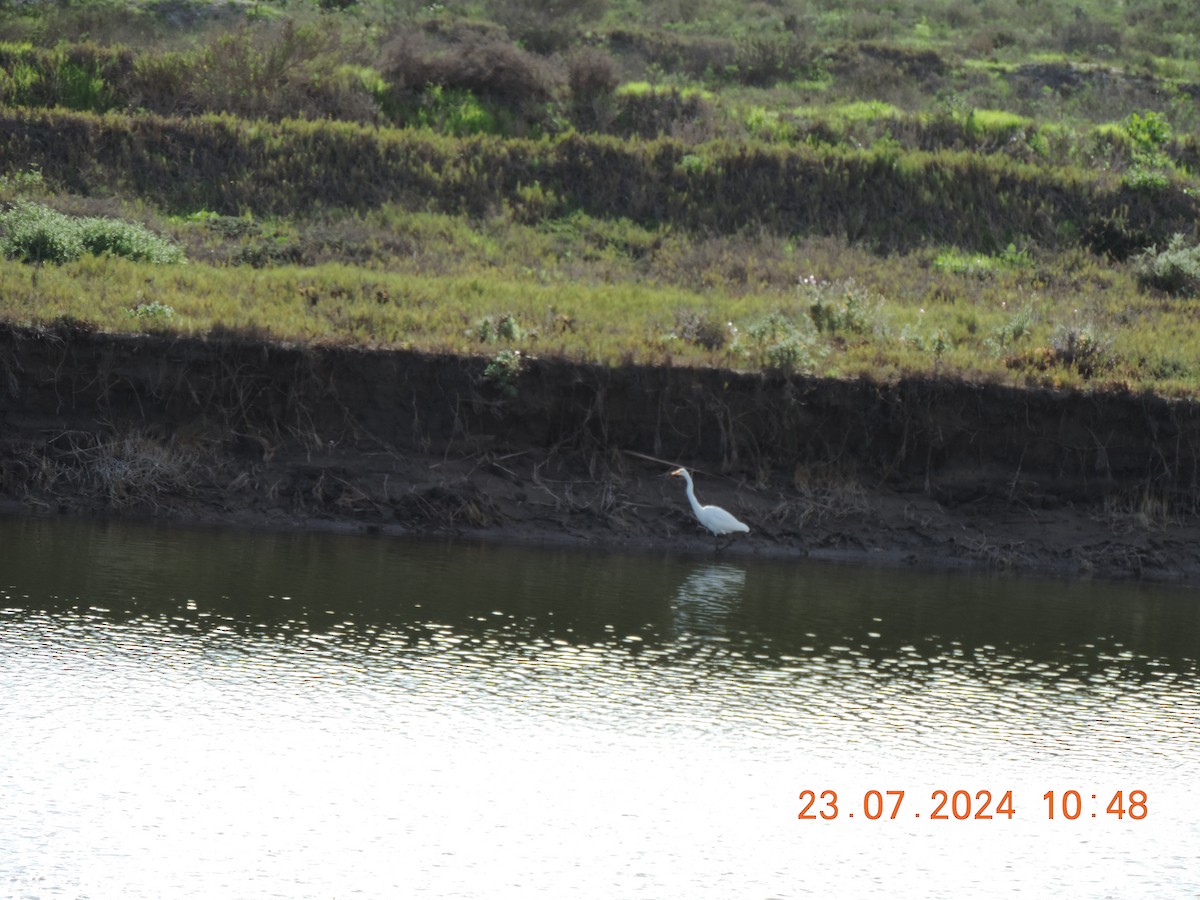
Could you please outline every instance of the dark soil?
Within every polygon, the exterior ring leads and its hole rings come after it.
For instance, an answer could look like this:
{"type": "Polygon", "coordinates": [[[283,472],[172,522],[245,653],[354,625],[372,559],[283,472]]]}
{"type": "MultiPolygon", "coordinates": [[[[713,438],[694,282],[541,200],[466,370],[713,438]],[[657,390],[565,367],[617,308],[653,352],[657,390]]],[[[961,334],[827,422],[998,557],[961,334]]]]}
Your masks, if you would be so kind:
{"type": "Polygon", "coordinates": [[[487,360],[344,348],[283,346],[232,334],[199,339],[101,334],[69,327],[46,330],[0,328],[0,507],[36,514],[125,515],[195,523],[457,535],[498,540],[625,549],[668,548],[711,554],[713,543],[691,516],[680,480],[664,477],[677,464],[693,468],[701,501],[726,506],[753,529],[722,553],[933,567],[971,567],[1077,576],[1134,577],[1200,584],[1200,518],[1196,514],[1200,468],[1200,411],[1194,403],[1127,394],[1080,394],[931,380],[878,383],[636,366],[610,368],[529,358],[515,381],[501,384],[485,375],[487,360]]]}

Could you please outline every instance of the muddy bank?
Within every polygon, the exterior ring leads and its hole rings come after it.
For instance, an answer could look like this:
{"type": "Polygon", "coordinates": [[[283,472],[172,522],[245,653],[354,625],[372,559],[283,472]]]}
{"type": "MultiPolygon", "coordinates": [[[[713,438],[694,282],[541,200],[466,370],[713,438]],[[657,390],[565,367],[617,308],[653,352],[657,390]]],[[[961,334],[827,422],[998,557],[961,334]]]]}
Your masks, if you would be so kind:
{"type": "Polygon", "coordinates": [[[632,366],[614,369],[537,359],[525,360],[519,372],[488,371],[488,361],[394,351],[280,346],[228,334],[199,339],[5,327],[0,333],[0,500],[5,508],[40,513],[117,514],[194,522],[277,527],[329,527],[628,548],[671,547],[711,553],[711,543],[691,517],[678,480],[663,477],[671,464],[693,467],[702,501],[726,506],[754,529],[727,554],[763,554],[922,566],[974,566],[1072,575],[1132,576],[1200,583],[1200,519],[1195,515],[1200,457],[1200,411],[1195,403],[1124,394],[1088,395],[920,380],[883,384],[632,366]]]}

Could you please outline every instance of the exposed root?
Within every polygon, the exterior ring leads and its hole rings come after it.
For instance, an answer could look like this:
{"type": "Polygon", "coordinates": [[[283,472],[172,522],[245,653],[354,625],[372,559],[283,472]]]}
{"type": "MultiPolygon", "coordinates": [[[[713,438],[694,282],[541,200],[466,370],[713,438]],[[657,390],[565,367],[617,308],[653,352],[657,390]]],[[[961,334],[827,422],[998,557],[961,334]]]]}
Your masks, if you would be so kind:
{"type": "Polygon", "coordinates": [[[866,517],[872,513],[872,506],[865,488],[854,477],[834,475],[828,472],[814,472],[806,467],[798,466],[794,474],[796,497],[779,503],[769,514],[770,518],[779,524],[802,528],[820,525],[826,521],[852,517],[866,517]]]}
{"type": "Polygon", "coordinates": [[[1004,569],[1012,568],[1018,560],[1018,554],[1024,545],[1024,541],[996,541],[983,534],[977,536],[957,537],[951,538],[951,543],[958,552],[958,555],[993,568],[1004,569]]]}
{"type": "Polygon", "coordinates": [[[426,526],[443,529],[452,529],[462,527],[483,528],[499,524],[503,518],[499,508],[470,481],[451,487],[437,485],[405,495],[396,504],[395,517],[406,524],[420,523],[426,526]]]}
{"type": "Polygon", "coordinates": [[[1125,535],[1137,531],[1166,531],[1169,527],[1181,525],[1184,517],[1178,503],[1164,493],[1154,492],[1148,487],[1137,491],[1105,497],[1102,508],[1090,516],[1093,520],[1107,524],[1114,535],[1125,535]]]}
{"type": "Polygon", "coordinates": [[[1140,578],[1144,575],[1147,568],[1164,568],[1168,564],[1160,552],[1123,543],[1107,542],[1099,546],[1079,549],[1076,554],[1082,569],[1087,572],[1103,571],[1128,573],[1140,578]]]}
{"type": "Polygon", "coordinates": [[[203,475],[198,451],[159,441],[138,430],[105,438],[82,432],[64,432],[48,443],[46,453],[39,461],[33,484],[52,497],[82,496],[96,499],[113,508],[125,508],[143,505],[157,506],[166,496],[190,494],[203,475]]]}

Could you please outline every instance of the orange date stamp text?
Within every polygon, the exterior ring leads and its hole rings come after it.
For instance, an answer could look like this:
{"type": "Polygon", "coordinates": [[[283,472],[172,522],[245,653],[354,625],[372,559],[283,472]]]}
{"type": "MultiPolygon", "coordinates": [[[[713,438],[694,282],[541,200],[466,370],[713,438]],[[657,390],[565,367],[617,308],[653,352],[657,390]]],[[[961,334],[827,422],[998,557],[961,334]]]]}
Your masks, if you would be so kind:
{"type": "Polygon", "coordinates": [[[1041,798],[1042,804],[1017,804],[1013,790],[994,791],[986,789],[976,791],[935,789],[927,799],[899,789],[867,790],[859,797],[839,797],[837,791],[805,789],[798,794],[801,806],[797,819],[816,821],[858,817],[872,821],[904,818],[952,821],[1014,820],[1022,809],[1029,815],[1042,815],[1049,820],[1108,819],[1142,821],[1149,815],[1148,797],[1144,789],[1118,790],[1111,793],[1094,793],[1075,789],[1046,791],[1041,798]]]}

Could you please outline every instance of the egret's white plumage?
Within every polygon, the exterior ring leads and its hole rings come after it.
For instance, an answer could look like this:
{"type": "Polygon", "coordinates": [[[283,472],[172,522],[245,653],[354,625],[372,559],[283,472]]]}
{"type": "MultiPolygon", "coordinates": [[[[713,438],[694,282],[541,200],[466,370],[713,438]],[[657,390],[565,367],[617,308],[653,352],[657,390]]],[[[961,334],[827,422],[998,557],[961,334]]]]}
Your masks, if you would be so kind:
{"type": "Polygon", "coordinates": [[[686,469],[678,468],[669,475],[682,477],[686,482],[686,492],[693,511],[699,522],[715,536],[719,550],[721,536],[742,532],[746,534],[750,531],[749,527],[723,508],[711,505],[701,505],[695,495],[693,480],[686,469]]]}

